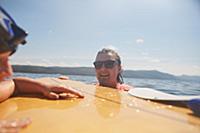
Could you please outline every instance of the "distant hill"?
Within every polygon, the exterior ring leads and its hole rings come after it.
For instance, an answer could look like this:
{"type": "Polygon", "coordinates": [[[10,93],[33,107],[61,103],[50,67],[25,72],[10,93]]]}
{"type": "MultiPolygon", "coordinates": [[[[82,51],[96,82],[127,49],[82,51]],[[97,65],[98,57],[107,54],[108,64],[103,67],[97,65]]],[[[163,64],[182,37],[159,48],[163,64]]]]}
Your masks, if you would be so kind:
{"type": "MultiPolygon", "coordinates": [[[[73,75],[80,75],[95,76],[95,69],[91,67],[46,67],[40,66],[22,65],[13,65],[13,68],[14,72],[31,73],[41,73],[54,74],[73,75]]],[[[139,78],[156,79],[160,79],[179,80],[187,80],[200,82],[200,76],[189,76],[185,75],[179,76],[175,76],[171,74],[160,72],[156,70],[140,70],[134,71],[136,70],[124,70],[123,72],[123,76],[129,78],[139,78]]]]}
{"type": "Polygon", "coordinates": [[[125,77],[136,78],[146,78],[150,79],[148,78],[152,79],[150,78],[157,79],[177,79],[176,76],[169,74],[157,71],[158,70],[147,70],[149,71],[145,70],[140,70],[136,71],[132,70],[125,70],[123,73],[123,74],[125,77]]]}
{"type": "Polygon", "coordinates": [[[13,68],[14,72],[32,73],[42,73],[53,74],[57,74],[74,75],[89,75],[93,76],[95,75],[95,71],[94,68],[86,67],[46,67],[40,66],[24,65],[13,65],[13,68]]]}
{"type": "Polygon", "coordinates": [[[178,79],[182,80],[186,80],[195,81],[200,83],[200,76],[194,76],[182,75],[183,76],[178,76],[178,79]]]}

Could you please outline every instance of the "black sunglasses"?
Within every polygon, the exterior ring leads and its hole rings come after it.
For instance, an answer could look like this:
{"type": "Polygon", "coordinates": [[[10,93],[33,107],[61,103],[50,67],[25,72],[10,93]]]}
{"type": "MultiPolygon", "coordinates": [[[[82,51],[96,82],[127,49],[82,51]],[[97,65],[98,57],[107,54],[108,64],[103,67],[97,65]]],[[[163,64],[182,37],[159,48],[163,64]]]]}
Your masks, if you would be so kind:
{"type": "Polygon", "coordinates": [[[0,27],[0,53],[11,51],[13,53],[15,52],[19,44],[24,44],[26,43],[25,39],[27,35],[27,33],[22,29],[18,26],[16,24],[14,21],[4,9],[0,7],[0,15],[1,13],[2,17],[0,17],[0,22],[1,20],[0,27]]]}
{"type": "Polygon", "coordinates": [[[104,64],[104,67],[110,69],[114,67],[117,63],[117,61],[115,60],[108,60],[106,61],[96,61],[93,63],[95,67],[95,69],[99,69],[103,67],[104,64]]]}

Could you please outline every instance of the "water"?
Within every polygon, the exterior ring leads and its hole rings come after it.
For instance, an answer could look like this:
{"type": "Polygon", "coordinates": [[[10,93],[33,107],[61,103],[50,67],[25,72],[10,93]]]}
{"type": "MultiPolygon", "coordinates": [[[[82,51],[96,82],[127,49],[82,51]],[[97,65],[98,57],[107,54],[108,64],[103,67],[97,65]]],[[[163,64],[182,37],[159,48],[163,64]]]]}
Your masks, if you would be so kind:
{"type": "MultiPolygon", "coordinates": [[[[124,81],[125,83],[135,87],[147,87],[162,91],[168,93],[178,95],[200,95],[200,84],[199,82],[189,81],[171,80],[150,79],[144,79],[128,78],[124,78],[124,81]]],[[[95,83],[97,82],[95,76],[90,76],[72,75],[67,75],[70,79],[84,82],[88,84],[95,83]]],[[[44,74],[26,73],[15,73],[14,76],[23,76],[32,78],[51,77],[58,77],[62,75],[58,74],[44,74]]]]}

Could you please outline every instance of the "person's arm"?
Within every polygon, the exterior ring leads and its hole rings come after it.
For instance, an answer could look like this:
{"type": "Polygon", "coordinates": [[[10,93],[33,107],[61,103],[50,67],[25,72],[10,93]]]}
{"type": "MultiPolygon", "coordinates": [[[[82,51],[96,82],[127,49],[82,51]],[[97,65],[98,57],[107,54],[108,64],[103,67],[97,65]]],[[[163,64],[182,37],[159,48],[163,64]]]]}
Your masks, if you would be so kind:
{"type": "Polygon", "coordinates": [[[14,80],[16,92],[20,94],[20,93],[31,94],[40,94],[46,97],[46,98],[53,99],[65,98],[72,97],[78,97],[83,98],[84,96],[78,91],[70,87],[65,87],[57,85],[58,86],[47,85],[34,79],[22,77],[18,77],[13,79],[14,80]],[[70,94],[72,95],[69,95],[70,94]]]}
{"type": "Polygon", "coordinates": [[[1,102],[7,99],[13,94],[15,86],[14,87],[14,83],[13,80],[7,80],[5,81],[1,81],[0,84],[0,102],[1,102]]]}

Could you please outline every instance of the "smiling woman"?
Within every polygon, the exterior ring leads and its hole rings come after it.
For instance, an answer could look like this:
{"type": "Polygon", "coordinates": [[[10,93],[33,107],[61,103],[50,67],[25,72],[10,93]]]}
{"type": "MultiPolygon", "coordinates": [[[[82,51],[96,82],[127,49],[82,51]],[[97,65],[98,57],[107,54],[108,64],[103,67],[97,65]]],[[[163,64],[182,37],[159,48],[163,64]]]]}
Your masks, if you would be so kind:
{"type": "Polygon", "coordinates": [[[121,74],[122,70],[121,61],[120,57],[118,54],[118,53],[111,49],[105,48],[102,49],[102,50],[97,53],[96,59],[94,63],[93,63],[95,67],[96,71],[96,76],[100,86],[110,87],[115,88],[119,90],[129,90],[131,87],[127,85],[123,84],[123,78],[121,74]]]}
{"type": "MultiPolygon", "coordinates": [[[[25,38],[26,40],[27,33],[15,23],[15,22],[1,6],[0,7],[0,104],[12,96],[18,96],[24,94],[41,95],[49,99],[54,99],[54,100],[72,97],[81,96],[83,95],[79,93],[79,92],[70,87],[63,86],[57,85],[48,85],[34,79],[24,77],[20,77],[12,78],[12,69],[11,65],[9,61],[10,56],[16,52],[18,45],[27,43],[26,42],[25,38]],[[62,93],[65,92],[67,93],[62,93]],[[72,94],[74,95],[69,95],[72,94]]],[[[0,133],[17,132],[31,123],[30,119],[26,119],[8,120],[1,120],[1,117],[0,120],[0,133]]],[[[62,80],[66,80],[66,76],[64,79],[63,77],[59,79],[62,80]]]]}

